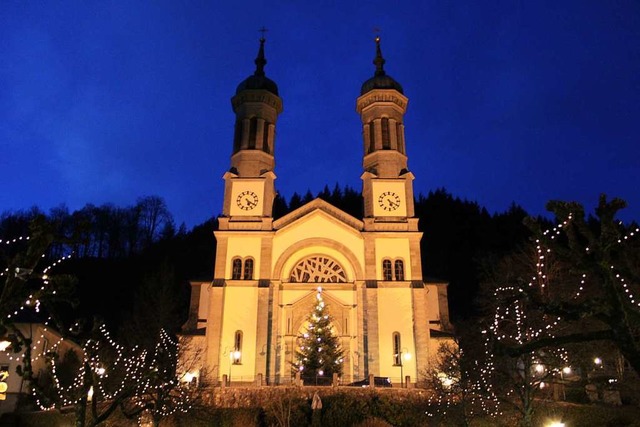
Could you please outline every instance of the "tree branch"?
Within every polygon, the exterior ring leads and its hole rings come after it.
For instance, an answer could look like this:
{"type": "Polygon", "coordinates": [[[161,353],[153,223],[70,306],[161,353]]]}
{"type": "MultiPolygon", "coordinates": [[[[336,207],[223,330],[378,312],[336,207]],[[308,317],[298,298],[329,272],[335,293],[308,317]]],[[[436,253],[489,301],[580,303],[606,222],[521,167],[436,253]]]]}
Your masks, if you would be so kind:
{"type": "Polygon", "coordinates": [[[545,337],[537,340],[531,341],[525,344],[517,346],[506,346],[501,343],[496,343],[496,346],[509,356],[514,357],[529,353],[542,348],[549,347],[556,347],[568,344],[611,339],[611,330],[598,330],[600,331],[585,332],[553,337],[545,337]]]}

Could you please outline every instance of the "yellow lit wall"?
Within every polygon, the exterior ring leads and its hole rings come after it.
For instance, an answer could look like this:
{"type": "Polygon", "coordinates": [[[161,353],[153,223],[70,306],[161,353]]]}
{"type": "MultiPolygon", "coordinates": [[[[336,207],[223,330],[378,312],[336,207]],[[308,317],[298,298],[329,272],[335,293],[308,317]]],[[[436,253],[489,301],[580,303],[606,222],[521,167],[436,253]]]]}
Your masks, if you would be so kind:
{"type": "MultiPolygon", "coordinates": [[[[275,264],[286,250],[304,239],[324,239],[338,243],[345,246],[354,254],[362,270],[364,263],[364,253],[363,238],[359,232],[335,219],[320,210],[316,210],[304,219],[278,231],[273,240],[273,264],[271,268],[275,268],[275,264]]],[[[290,257],[287,261],[287,268],[283,268],[283,273],[289,272],[295,262],[305,255],[316,253],[324,253],[331,256],[342,265],[352,281],[354,277],[354,271],[344,255],[336,250],[332,250],[325,245],[324,247],[312,246],[305,247],[305,252],[298,254],[297,260],[290,257]]]]}
{"type": "Polygon", "coordinates": [[[225,278],[231,278],[232,270],[232,259],[235,257],[239,257],[243,258],[250,257],[254,259],[254,279],[258,278],[257,274],[260,270],[261,258],[260,260],[261,242],[261,237],[243,236],[234,236],[228,239],[227,260],[225,267],[225,278]]]}
{"type": "Polygon", "coordinates": [[[409,241],[405,236],[398,238],[379,238],[375,240],[376,268],[376,275],[377,280],[383,280],[382,262],[386,258],[391,260],[402,259],[404,262],[404,272],[405,280],[410,280],[411,276],[410,247],[409,241]]]}
{"type": "Polygon", "coordinates": [[[253,380],[256,370],[255,364],[256,354],[257,315],[258,311],[258,288],[254,286],[227,286],[224,291],[224,310],[222,324],[222,336],[220,344],[221,350],[219,363],[221,375],[229,373],[229,367],[231,363],[229,352],[233,351],[235,334],[236,330],[241,330],[243,334],[242,357],[242,365],[231,365],[231,374],[234,382],[243,376],[249,381],[253,380]]]}
{"type": "Polygon", "coordinates": [[[415,345],[413,339],[413,323],[411,289],[407,288],[378,288],[379,301],[384,302],[378,305],[379,350],[380,375],[400,379],[400,368],[394,365],[393,332],[399,332],[401,336],[401,348],[411,353],[412,359],[403,361],[403,374],[411,376],[413,382],[416,378],[415,359],[415,345]]]}

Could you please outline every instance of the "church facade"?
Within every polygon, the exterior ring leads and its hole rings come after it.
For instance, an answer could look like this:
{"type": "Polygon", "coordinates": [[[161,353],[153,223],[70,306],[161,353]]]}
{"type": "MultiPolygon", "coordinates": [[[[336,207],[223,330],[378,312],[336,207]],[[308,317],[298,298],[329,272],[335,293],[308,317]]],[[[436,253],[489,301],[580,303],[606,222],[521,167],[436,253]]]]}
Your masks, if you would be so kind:
{"type": "Polygon", "coordinates": [[[397,385],[403,376],[413,383],[421,371],[425,370],[449,327],[446,283],[424,281],[421,268],[420,233],[414,213],[413,174],[408,170],[403,118],[408,101],[400,84],[386,74],[378,37],[376,38],[375,76],[363,83],[355,108],[362,120],[363,152],[362,170],[364,218],[356,218],[318,198],[279,219],[273,219],[272,211],[275,194],[275,127],[283,106],[276,84],[265,75],[264,38],[260,42],[255,73],[241,83],[231,101],[236,117],[231,166],[225,174],[224,204],[215,236],[217,243],[214,276],[212,282],[192,283],[191,312],[197,314],[190,328],[199,331],[203,355],[203,367],[214,380],[229,376],[232,383],[254,383],[260,379],[269,384],[290,383],[298,339],[306,330],[306,320],[313,307],[319,286],[333,323],[333,333],[339,337],[344,352],[343,383],[375,376],[389,377],[397,385]]]}

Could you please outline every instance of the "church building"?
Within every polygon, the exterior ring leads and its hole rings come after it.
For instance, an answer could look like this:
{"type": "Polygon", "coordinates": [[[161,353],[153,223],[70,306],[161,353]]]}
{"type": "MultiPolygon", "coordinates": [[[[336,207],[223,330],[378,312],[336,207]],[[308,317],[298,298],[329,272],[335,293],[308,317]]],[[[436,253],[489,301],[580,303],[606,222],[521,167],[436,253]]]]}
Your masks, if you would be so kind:
{"type": "Polygon", "coordinates": [[[408,167],[404,117],[408,102],[401,85],[385,72],[380,42],[376,37],[375,75],[363,83],[355,105],[362,122],[363,154],[362,171],[364,218],[356,218],[321,199],[316,199],[280,218],[274,220],[272,212],[275,195],[275,130],[283,105],[276,83],[265,76],[264,38],[261,38],[255,73],[240,83],[231,101],[236,118],[230,169],[224,174],[224,204],[215,236],[217,243],[214,276],[211,282],[192,283],[191,311],[195,316],[191,323],[203,347],[203,367],[214,381],[229,375],[231,383],[285,384],[292,382],[292,370],[298,339],[304,332],[319,286],[344,353],[342,383],[365,379],[371,375],[390,378],[395,385],[402,384],[402,376],[414,384],[419,374],[426,369],[449,328],[446,282],[424,281],[421,266],[420,233],[414,211],[413,174],[408,167]]]}

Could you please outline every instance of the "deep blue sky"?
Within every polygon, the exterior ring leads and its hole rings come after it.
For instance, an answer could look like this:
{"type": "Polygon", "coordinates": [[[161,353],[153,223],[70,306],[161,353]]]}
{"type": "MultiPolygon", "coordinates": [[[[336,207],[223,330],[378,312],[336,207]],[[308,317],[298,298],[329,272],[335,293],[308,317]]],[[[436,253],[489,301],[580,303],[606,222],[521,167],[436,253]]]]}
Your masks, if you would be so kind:
{"type": "Polygon", "coordinates": [[[267,75],[278,83],[284,106],[276,134],[277,188],[285,196],[311,189],[314,193],[337,182],[360,188],[362,145],[359,118],[354,109],[361,83],[374,74],[374,27],[380,28],[387,72],[402,84],[410,101],[405,120],[410,169],[415,173],[417,193],[443,187],[459,197],[475,200],[492,211],[504,211],[513,200],[535,215],[543,212],[548,199],[578,200],[593,209],[601,192],[628,200],[623,219],[640,219],[640,3],[636,1],[448,1],[374,2],[354,1],[312,2],[291,0],[262,2],[164,1],[5,1],[0,9],[0,212],[38,206],[47,209],[65,202],[73,210],[87,203],[130,205],[140,196],[155,194],[164,197],[177,222],[193,226],[222,211],[223,173],[229,168],[234,118],[230,101],[238,83],[253,72],[260,26],[267,26],[267,75]]]}

